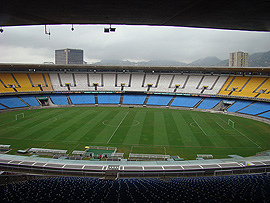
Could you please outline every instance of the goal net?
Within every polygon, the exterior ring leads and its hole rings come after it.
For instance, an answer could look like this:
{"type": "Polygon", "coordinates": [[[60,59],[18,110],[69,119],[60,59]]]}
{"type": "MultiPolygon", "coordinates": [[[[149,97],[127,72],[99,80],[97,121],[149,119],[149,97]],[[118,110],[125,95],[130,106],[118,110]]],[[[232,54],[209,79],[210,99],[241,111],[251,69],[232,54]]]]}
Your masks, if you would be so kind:
{"type": "Polygon", "coordinates": [[[16,114],[15,116],[15,120],[23,119],[25,117],[24,113],[19,113],[21,114],[16,114]]]}
{"type": "Polygon", "coordinates": [[[230,119],[228,119],[228,125],[232,127],[233,129],[235,126],[235,122],[230,119]]]}

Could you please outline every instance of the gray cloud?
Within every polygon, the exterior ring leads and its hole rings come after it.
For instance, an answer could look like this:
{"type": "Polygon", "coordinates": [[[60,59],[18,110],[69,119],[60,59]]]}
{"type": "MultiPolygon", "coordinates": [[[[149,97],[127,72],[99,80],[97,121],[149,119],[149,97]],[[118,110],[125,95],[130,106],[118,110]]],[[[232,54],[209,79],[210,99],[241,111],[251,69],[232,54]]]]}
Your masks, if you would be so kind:
{"type": "Polygon", "coordinates": [[[116,25],[117,29],[116,33],[104,34],[103,30],[106,25],[75,25],[75,32],[70,30],[71,26],[63,25],[61,26],[46,26],[51,33],[51,37],[49,41],[49,36],[44,34],[44,26],[12,27],[4,28],[4,32],[0,36],[0,62],[42,63],[45,61],[54,61],[54,49],[73,48],[83,49],[85,54],[85,60],[89,62],[98,61],[104,59],[109,59],[132,60],[138,61],[147,60],[174,60],[186,62],[191,62],[197,59],[209,56],[216,56],[222,59],[227,59],[230,52],[241,50],[252,53],[270,50],[270,32],[258,32],[236,31],[206,29],[171,27],[147,26],[130,26],[116,25]]]}

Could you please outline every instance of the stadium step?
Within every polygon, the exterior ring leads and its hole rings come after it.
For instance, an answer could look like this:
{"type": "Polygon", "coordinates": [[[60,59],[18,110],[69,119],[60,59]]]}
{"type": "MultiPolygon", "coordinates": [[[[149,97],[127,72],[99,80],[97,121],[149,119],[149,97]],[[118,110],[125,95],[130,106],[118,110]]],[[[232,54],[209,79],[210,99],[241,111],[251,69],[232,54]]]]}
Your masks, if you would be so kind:
{"type": "Polygon", "coordinates": [[[202,103],[205,98],[203,98],[192,108],[196,108],[202,103]]]}
{"type": "Polygon", "coordinates": [[[143,105],[147,105],[146,104],[148,100],[150,95],[147,95],[147,96],[143,104],[143,105]]]}
{"type": "Polygon", "coordinates": [[[175,100],[176,96],[173,96],[173,97],[170,101],[167,106],[171,106],[172,102],[175,100]]]}
{"type": "Polygon", "coordinates": [[[69,96],[70,95],[66,95],[69,105],[72,105],[73,104],[69,96]]]}
{"type": "Polygon", "coordinates": [[[30,107],[31,106],[19,97],[17,95],[18,100],[19,99],[25,104],[30,107]]]}

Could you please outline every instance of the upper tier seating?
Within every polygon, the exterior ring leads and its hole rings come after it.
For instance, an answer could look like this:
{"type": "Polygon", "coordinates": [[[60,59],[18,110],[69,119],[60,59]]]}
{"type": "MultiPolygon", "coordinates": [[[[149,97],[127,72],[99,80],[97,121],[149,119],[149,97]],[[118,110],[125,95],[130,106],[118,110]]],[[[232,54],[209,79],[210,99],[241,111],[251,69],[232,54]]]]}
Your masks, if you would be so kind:
{"type": "Polygon", "coordinates": [[[36,91],[40,91],[40,88],[38,87],[33,87],[33,86],[30,81],[28,75],[29,74],[21,73],[13,73],[13,75],[16,80],[18,85],[20,85],[15,89],[19,92],[27,92],[36,91]]]}
{"type": "Polygon", "coordinates": [[[232,112],[236,112],[241,109],[251,104],[252,102],[253,104],[253,101],[239,100],[238,100],[227,109],[227,111],[232,112]]]}
{"type": "Polygon", "coordinates": [[[8,97],[0,97],[0,103],[10,108],[25,107],[27,107],[27,105],[20,100],[20,99],[15,96],[12,96],[8,97]]]}
{"type": "Polygon", "coordinates": [[[128,95],[124,94],[123,97],[123,102],[121,103],[126,104],[133,104],[142,105],[144,102],[147,96],[148,95],[128,95]]]}
{"type": "Polygon", "coordinates": [[[147,87],[144,87],[143,84],[143,80],[145,76],[145,74],[143,73],[132,73],[130,84],[131,84],[130,87],[125,87],[125,90],[128,91],[146,91],[147,89],[147,87]]]}
{"type": "Polygon", "coordinates": [[[30,79],[31,80],[34,87],[39,87],[37,86],[41,85],[43,91],[51,91],[53,90],[52,87],[50,79],[48,74],[46,73],[30,73],[32,74],[28,74],[30,79]]]}
{"type": "Polygon", "coordinates": [[[257,102],[253,104],[252,104],[249,106],[239,111],[240,113],[244,113],[254,115],[270,110],[270,103],[261,102],[257,102]]]}
{"type": "Polygon", "coordinates": [[[267,99],[270,99],[270,82],[269,78],[261,77],[252,77],[244,76],[246,77],[238,76],[232,76],[228,78],[228,79],[221,90],[220,89],[219,95],[228,95],[240,97],[255,97],[267,99]]]}
{"type": "Polygon", "coordinates": [[[66,95],[50,95],[50,97],[53,103],[57,105],[67,105],[69,104],[67,99],[66,95]]]}
{"type": "Polygon", "coordinates": [[[168,104],[171,100],[174,97],[172,96],[164,96],[154,95],[150,95],[148,101],[147,100],[147,105],[168,105],[168,104]]]}
{"type": "Polygon", "coordinates": [[[222,99],[216,98],[205,98],[200,105],[196,108],[205,109],[211,109],[215,107],[222,99]]]}
{"type": "Polygon", "coordinates": [[[24,95],[20,96],[21,99],[25,101],[25,102],[31,106],[39,106],[40,105],[36,98],[34,97],[36,96],[28,95],[24,95]]]}
{"type": "Polygon", "coordinates": [[[121,87],[121,84],[124,84],[125,87],[128,87],[130,83],[130,75],[132,74],[126,73],[117,73],[117,87],[121,87]]]}
{"type": "Polygon", "coordinates": [[[0,91],[3,92],[15,92],[15,90],[11,87],[18,87],[18,85],[15,81],[11,74],[9,73],[1,73],[0,76],[0,91]]]}
{"type": "Polygon", "coordinates": [[[95,104],[95,96],[92,94],[69,94],[70,99],[73,104],[95,104]]]}
{"type": "Polygon", "coordinates": [[[193,97],[177,96],[172,103],[171,106],[176,106],[189,107],[193,107],[203,98],[199,97],[193,97]]]}
{"type": "Polygon", "coordinates": [[[121,95],[119,94],[99,94],[97,95],[98,99],[98,103],[101,104],[118,104],[120,103],[120,99],[121,95]]]}
{"type": "Polygon", "coordinates": [[[48,76],[48,74],[34,73],[1,73],[0,76],[0,92],[24,92],[41,91],[41,88],[42,88],[43,91],[52,91],[50,80],[48,76]]]}

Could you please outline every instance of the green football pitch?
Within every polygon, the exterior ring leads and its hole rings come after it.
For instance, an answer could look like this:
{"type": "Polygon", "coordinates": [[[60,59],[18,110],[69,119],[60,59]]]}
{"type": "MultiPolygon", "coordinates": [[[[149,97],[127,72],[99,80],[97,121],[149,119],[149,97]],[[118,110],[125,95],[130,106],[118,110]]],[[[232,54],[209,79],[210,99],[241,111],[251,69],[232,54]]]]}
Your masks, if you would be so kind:
{"type": "Polygon", "coordinates": [[[97,107],[70,107],[68,108],[58,108],[23,110],[18,110],[0,114],[0,140],[0,144],[10,144],[12,149],[11,154],[16,154],[17,149],[25,149],[33,147],[39,148],[60,149],[67,149],[69,154],[74,150],[84,150],[84,146],[104,146],[117,147],[119,152],[125,153],[125,158],[130,153],[161,154],[178,155],[186,159],[195,159],[197,154],[211,154],[216,158],[225,158],[229,155],[235,154],[243,156],[251,156],[259,152],[270,149],[270,125],[260,122],[248,119],[222,114],[207,113],[203,112],[152,108],[97,107]],[[234,126],[232,126],[232,122],[228,125],[228,119],[233,120],[234,126]]]}

